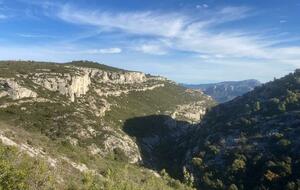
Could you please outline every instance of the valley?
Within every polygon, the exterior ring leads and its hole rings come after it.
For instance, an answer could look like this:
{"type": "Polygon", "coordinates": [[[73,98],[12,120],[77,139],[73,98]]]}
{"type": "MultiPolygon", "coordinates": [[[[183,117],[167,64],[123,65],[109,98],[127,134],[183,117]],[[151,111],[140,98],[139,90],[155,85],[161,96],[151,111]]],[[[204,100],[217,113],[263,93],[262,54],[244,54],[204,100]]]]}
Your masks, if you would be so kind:
{"type": "Polygon", "coordinates": [[[227,81],[218,83],[202,84],[180,84],[185,87],[196,90],[200,90],[202,91],[216,100],[217,102],[222,103],[227,102],[250,91],[254,90],[254,88],[260,86],[261,84],[258,80],[252,79],[248,79],[250,80],[236,81],[227,81]]]}
{"type": "Polygon", "coordinates": [[[16,61],[1,61],[0,66],[0,139],[2,143],[0,147],[1,157],[0,167],[4,177],[0,177],[0,186],[6,189],[151,189],[245,189],[284,189],[295,190],[300,188],[300,174],[299,105],[300,74],[298,70],[284,77],[262,85],[226,103],[218,104],[211,97],[200,91],[185,88],[161,76],[152,76],[139,72],[123,70],[87,61],[77,61],[61,64],[55,63],[16,61]]]}
{"type": "Polygon", "coordinates": [[[300,0],[239,0],[235,1],[213,0],[153,0],[149,1],[127,0],[0,0],[0,190],[300,190],[300,47],[300,0]]]}

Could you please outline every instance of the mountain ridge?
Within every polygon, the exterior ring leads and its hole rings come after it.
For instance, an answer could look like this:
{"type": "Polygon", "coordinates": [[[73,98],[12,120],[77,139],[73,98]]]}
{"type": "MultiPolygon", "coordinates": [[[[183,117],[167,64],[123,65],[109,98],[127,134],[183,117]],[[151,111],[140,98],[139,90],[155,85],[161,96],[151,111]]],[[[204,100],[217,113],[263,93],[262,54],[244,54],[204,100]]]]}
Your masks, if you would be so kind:
{"type": "MultiPolygon", "coordinates": [[[[0,129],[2,145],[6,150],[6,146],[12,146],[24,153],[32,156],[32,159],[43,160],[44,166],[52,168],[51,171],[60,168],[61,172],[48,174],[55,180],[52,185],[59,189],[67,189],[71,183],[81,189],[93,184],[106,189],[117,189],[121,188],[138,189],[152,189],[153,185],[160,189],[189,189],[189,187],[170,177],[165,173],[161,175],[152,170],[156,164],[149,159],[145,160],[136,138],[140,140],[142,136],[133,137],[124,130],[125,122],[127,128],[136,124],[126,122],[132,118],[150,115],[167,115],[170,121],[177,118],[186,121],[186,125],[199,121],[209,107],[214,105],[214,100],[200,92],[186,89],[164,78],[144,74],[140,72],[126,71],[84,61],[63,64],[32,62],[2,61],[0,65],[0,129]],[[90,179],[98,179],[91,184],[84,183],[86,173],[90,175],[90,179]],[[130,172],[137,173],[133,175],[126,174],[119,176],[118,173],[130,172]],[[188,114],[190,110],[196,114],[188,114]],[[120,181],[114,184],[113,181],[120,181]]],[[[173,122],[164,126],[164,134],[156,133],[150,134],[146,137],[159,139],[151,144],[154,149],[148,149],[151,153],[160,146],[160,141],[168,142],[170,138],[168,133],[178,129],[173,122]]],[[[13,161],[11,166],[16,168],[17,173],[23,166],[15,166],[13,161]]],[[[183,127],[178,136],[185,133],[183,127]]],[[[5,181],[0,180],[0,185],[5,185],[5,181]]],[[[20,180],[20,182],[27,184],[27,182],[20,180]]],[[[8,163],[7,158],[2,158],[8,163]]],[[[9,154],[15,150],[9,150],[9,154]]],[[[33,188],[29,184],[28,189],[33,188]]],[[[44,189],[43,185],[38,189],[44,189]]]]}
{"type": "Polygon", "coordinates": [[[199,84],[180,84],[188,88],[201,90],[206,94],[212,97],[217,101],[220,103],[223,103],[231,100],[248,92],[252,90],[256,87],[261,85],[261,84],[258,80],[254,79],[247,79],[249,80],[235,81],[226,81],[217,83],[199,84]]]}

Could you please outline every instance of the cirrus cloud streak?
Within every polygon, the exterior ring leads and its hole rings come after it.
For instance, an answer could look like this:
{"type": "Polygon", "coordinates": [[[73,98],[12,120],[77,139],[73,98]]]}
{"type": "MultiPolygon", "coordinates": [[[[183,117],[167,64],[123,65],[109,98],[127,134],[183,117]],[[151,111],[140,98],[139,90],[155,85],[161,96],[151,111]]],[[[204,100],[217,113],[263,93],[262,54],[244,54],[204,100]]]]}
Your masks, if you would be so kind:
{"type": "Polygon", "coordinates": [[[134,50],[154,55],[164,55],[173,50],[187,52],[195,53],[211,59],[216,57],[229,58],[241,58],[267,60],[280,60],[284,63],[291,63],[295,64],[300,58],[300,51],[295,51],[300,47],[281,46],[279,45],[287,40],[285,37],[279,38],[274,33],[274,37],[263,33],[258,33],[227,28],[220,30],[217,28],[228,23],[245,19],[255,14],[251,8],[245,7],[230,7],[230,6],[212,10],[203,10],[197,14],[191,15],[183,12],[173,13],[175,12],[162,13],[158,11],[130,12],[110,12],[98,10],[83,10],[75,8],[69,5],[63,5],[57,13],[57,17],[67,22],[79,25],[89,25],[99,29],[135,35],[140,38],[147,36],[153,38],[148,42],[133,44],[134,50]]]}

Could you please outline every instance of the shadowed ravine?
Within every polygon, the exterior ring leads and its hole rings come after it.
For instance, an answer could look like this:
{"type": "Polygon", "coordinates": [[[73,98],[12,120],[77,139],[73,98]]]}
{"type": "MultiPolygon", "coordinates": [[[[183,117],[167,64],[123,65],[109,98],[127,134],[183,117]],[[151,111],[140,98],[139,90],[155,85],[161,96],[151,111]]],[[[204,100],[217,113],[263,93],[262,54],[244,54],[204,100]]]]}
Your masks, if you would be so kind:
{"type": "Polygon", "coordinates": [[[142,158],[142,164],[150,169],[159,171],[164,169],[172,176],[177,178],[181,178],[181,163],[185,155],[184,144],[181,140],[186,137],[191,130],[191,125],[187,122],[174,120],[170,116],[164,115],[149,115],[151,116],[139,117],[129,119],[124,123],[123,130],[132,137],[135,138],[138,145],[140,149],[142,158]]]}

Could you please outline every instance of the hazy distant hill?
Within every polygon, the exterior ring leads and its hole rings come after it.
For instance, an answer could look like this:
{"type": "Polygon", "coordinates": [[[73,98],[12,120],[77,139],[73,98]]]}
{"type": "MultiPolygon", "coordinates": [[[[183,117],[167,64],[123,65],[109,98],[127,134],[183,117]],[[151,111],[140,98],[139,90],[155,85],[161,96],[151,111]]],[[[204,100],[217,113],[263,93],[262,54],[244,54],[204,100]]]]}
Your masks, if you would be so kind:
{"type": "Polygon", "coordinates": [[[260,81],[253,79],[249,79],[251,80],[235,81],[229,81],[217,83],[205,84],[194,84],[196,85],[190,84],[183,84],[185,87],[193,89],[199,89],[203,91],[206,94],[212,97],[217,101],[220,103],[226,102],[231,100],[238,96],[240,96],[252,90],[257,86],[261,85],[260,81]]]}

